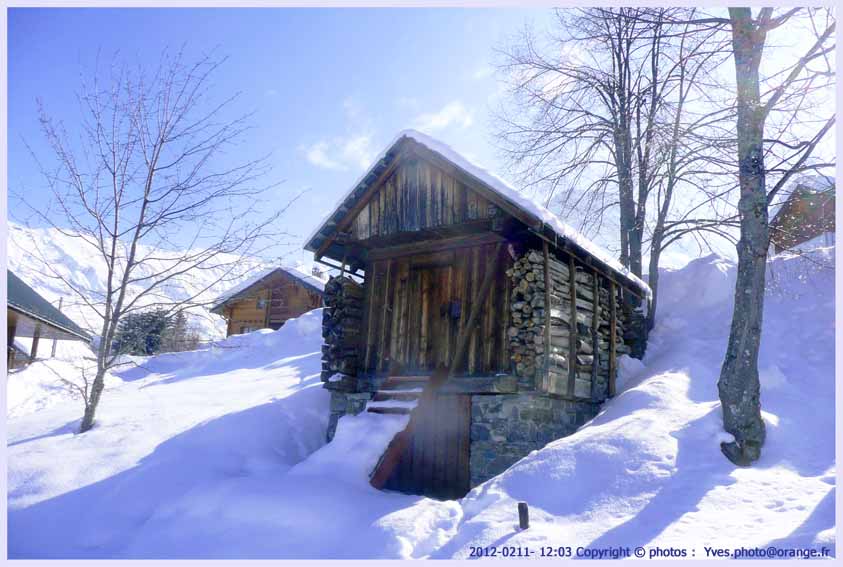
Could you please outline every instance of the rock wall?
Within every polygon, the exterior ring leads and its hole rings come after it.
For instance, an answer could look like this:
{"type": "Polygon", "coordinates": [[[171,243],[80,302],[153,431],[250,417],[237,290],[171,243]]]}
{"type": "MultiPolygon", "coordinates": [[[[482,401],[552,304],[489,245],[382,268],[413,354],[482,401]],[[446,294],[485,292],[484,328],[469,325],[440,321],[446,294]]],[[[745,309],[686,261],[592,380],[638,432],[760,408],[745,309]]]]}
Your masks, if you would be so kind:
{"type": "Polygon", "coordinates": [[[372,393],[368,392],[363,392],[359,393],[331,390],[330,411],[329,421],[326,434],[326,439],[328,443],[333,439],[339,418],[345,415],[356,415],[364,411],[367,403],[372,398],[372,393]]]}
{"type": "Polygon", "coordinates": [[[541,448],[551,441],[571,434],[598,413],[600,404],[584,401],[568,401],[536,393],[472,396],[471,407],[470,452],[470,467],[471,487],[475,486],[502,472],[530,452],[541,448]]]}

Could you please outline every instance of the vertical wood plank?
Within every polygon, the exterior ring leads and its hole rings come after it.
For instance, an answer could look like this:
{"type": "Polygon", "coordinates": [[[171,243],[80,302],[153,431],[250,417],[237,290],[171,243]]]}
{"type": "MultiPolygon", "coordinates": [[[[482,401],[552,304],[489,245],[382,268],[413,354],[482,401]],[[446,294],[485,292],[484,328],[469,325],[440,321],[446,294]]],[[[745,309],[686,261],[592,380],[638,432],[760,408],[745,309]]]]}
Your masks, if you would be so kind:
{"type": "Polygon", "coordinates": [[[390,336],[392,317],[392,302],[394,286],[393,280],[395,276],[394,262],[393,258],[386,261],[386,270],[384,290],[384,294],[381,301],[382,308],[380,313],[381,317],[378,355],[379,369],[382,371],[388,370],[390,354],[390,336]]]}
{"type": "Polygon", "coordinates": [[[614,280],[610,280],[610,341],[609,364],[609,384],[608,393],[609,397],[614,397],[616,392],[616,376],[617,372],[616,361],[616,335],[617,331],[616,295],[616,288],[614,280]]]}
{"type": "Polygon", "coordinates": [[[419,356],[420,366],[424,368],[429,368],[430,364],[428,356],[429,352],[429,347],[428,340],[430,319],[430,294],[431,290],[430,279],[430,270],[423,270],[420,275],[421,293],[419,356]]]}
{"type": "Polygon", "coordinates": [[[409,363],[408,350],[408,323],[409,301],[410,294],[408,293],[409,279],[409,259],[401,259],[399,263],[400,268],[399,275],[399,281],[396,290],[400,290],[397,300],[398,322],[397,355],[393,357],[405,366],[409,363]]]}
{"type": "Polygon", "coordinates": [[[536,385],[539,390],[545,392],[549,391],[549,377],[551,342],[551,318],[550,314],[551,304],[551,285],[549,259],[549,246],[547,241],[543,241],[544,280],[545,284],[545,305],[544,309],[545,317],[544,342],[544,361],[541,384],[536,385]]]}
{"type": "Polygon", "coordinates": [[[454,275],[454,267],[449,265],[444,269],[445,275],[445,280],[442,284],[442,289],[445,293],[443,298],[446,308],[444,324],[445,328],[445,351],[443,354],[446,365],[451,358],[451,354],[454,350],[453,344],[454,340],[454,325],[451,324],[451,298],[454,275]]]}
{"type": "Polygon", "coordinates": [[[420,346],[421,334],[415,331],[421,328],[420,316],[422,311],[418,308],[421,304],[421,275],[422,271],[411,267],[409,271],[409,275],[406,293],[409,308],[405,310],[405,315],[407,322],[406,343],[407,361],[406,368],[414,373],[422,368],[420,362],[420,346]]]}
{"type": "Polygon", "coordinates": [[[377,262],[373,262],[366,267],[364,281],[364,304],[362,325],[362,329],[366,334],[361,333],[361,342],[363,342],[363,367],[367,372],[370,368],[374,331],[372,321],[373,306],[374,300],[374,290],[377,279],[377,262]]]}
{"type": "Polygon", "coordinates": [[[593,277],[592,293],[594,298],[593,302],[592,333],[592,348],[593,354],[591,380],[591,396],[592,400],[597,400],[599,396],[597,389],[600,353],[599,344],[599,326],[600,304],[600,277],[597,270],[593,270],[593,277]]]}
{"type": "Polygon", "coordinates": [[[569,290],[570,312],[569,355],[568,368],[569,366],[569,374],[567,388],[567,395],[573,398],[575,389],[575,381],[577,372],[576,368],[577,364],[576,358],[576,354],[578,343],[577,318],[576,301],[576,288],[577,284],[576,279],[575,263],[572,255],[569,255],[569,290]]]}
{"type": "MultiPolygon", "coordinates": [[[[468,299],[469,303],[467,307],[469,312],[474,308],[474,302],[481,282],[480,265],[479,267],[480,251],[478,248],[471,248],[471,286],[470,295],[468,299]]],[[[478,335],[475,324],[465,330],[469,335],[468,341],[467,374],[472,375],[477,372],[477,349],[478,335]]]]}
{"type": "MultiPolygon", "coordinates": [[[[510,361],[508,349],[509,342],[507,333],[510,321],[511,280],[506,274],[506,270],[513,265],[512,258],[507,254],[504,256],[505,262],[500,271],[500,275],[502,282],[501,288],[502,294],[499,299],[501,302],[499,315],[500,319],[498,333],[498,354],[497,369],[502,372],[507,372],[510,365],[510,361]]],[[[549,318],[549,311],[547,311],[548,316],[549,318]]]]}

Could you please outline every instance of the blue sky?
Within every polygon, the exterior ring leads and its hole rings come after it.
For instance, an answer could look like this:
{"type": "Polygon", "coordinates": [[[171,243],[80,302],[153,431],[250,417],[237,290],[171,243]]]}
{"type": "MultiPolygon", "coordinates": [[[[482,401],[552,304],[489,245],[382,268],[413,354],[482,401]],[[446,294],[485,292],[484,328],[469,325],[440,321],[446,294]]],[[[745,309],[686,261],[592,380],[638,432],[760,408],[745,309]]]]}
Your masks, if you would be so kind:
{"type": "MultiPolygon", "coordinates": [[[[306,187],[311,190],[283,218],[288,230],[303,239],[399,130],[413,126],[442,139],[492,169],[500,169],[490,135],[488,111],[501,91],[493,72],[494,51],[528,22],[540,26],[552,14],[546,9],[10,9],[9,14],[9,192],[24,192],[36,202],[49,198],[40,173],[23,140],[41,157],[49,157],[37,122],[36,97],[42,98],[50,114],[63,119],[71,132],[79,115],[75,94],[82,74],[90,75],[99,52],[104,60],[119,51],[118,58],[149,65],[157,61],[163,49],[176,49],[186,42],[188,55],[210,50],[229,59],[215,76],[220,98],[241,90],[237,108],[243,111],[255,111],[253,132],[238,150],[245,160],[271,152],[274,178],[286,180],[270,199],[279,202],[306,187]]],[[[20,210],[10,198],[11,219],[16,221],[20,210]]],[[[308,259],[301,252],[296,259],[308,259]]]]}

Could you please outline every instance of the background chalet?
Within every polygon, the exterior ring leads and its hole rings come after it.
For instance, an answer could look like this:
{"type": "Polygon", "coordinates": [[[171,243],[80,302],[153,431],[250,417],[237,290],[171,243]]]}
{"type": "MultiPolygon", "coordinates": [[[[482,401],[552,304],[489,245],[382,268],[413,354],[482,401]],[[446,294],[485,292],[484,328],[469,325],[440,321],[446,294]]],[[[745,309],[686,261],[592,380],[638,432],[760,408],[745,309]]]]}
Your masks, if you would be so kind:
{"type": "Polygon", "coordinates": [[[259,273],[218,298],[211,311],[224,317],[227,322],[227,336],[249,332],[263,328],[278,329],[289,319],[316,308],[321,307],[324,282],[319,271],[315,269],[310,275],[296,268],[282,267],[273,267],[259,273]]]}
{"type": "Polygon", "coordinates": [[[798,183],[795,188],[780,207],[770,224],[770,239],[774,254],[786,250],[809,249],[819,246],[830,246],[834,244],[835,226],[835,186],[833,178],[817,176],[798,183]]]}
{"type": "Polygon", "coordinates": [[[7,269],[7,370],[26,364],[37,357],[40,339],[90,341],[90,335],[12,272],[7,269]],[[32,338],[30,350],[28,354],[14,342],[17,337],[32,338]]]}
{"type": "Polygon", "coordinates": [[[341,415],[366,411],[379,414],[412,413],[407,428],[394,439],[371,476],[373,486],[448,498],[458,497],[551,440],[570,434],[598,412],[601,402],[613,394],[619,352],[642,356],[647,338],[642,316],[649,303],[650,289],[612,257],[543,208],[439,142],[415,131],[405,131],[395,140],[305,245],[319,261],[335,260],[344,273],[326,284],[323,329],[323,381],[332,394],[329,440],[341,415]]]}

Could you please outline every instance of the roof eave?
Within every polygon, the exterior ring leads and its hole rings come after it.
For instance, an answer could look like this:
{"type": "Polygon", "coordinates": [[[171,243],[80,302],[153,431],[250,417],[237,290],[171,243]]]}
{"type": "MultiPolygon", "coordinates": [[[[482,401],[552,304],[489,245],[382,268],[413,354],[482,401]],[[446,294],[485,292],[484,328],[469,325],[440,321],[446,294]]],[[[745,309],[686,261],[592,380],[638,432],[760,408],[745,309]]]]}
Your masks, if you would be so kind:
{"type": "Polygon", "coordinates": [[[54,321],[47,319],[40,315],[12,302],[7,302],[7,307],[23,315],[66,333],[77,337],[82,340],[89,341],[93,338],[82,330],[75,330],[67,327],[54,321]]]}

